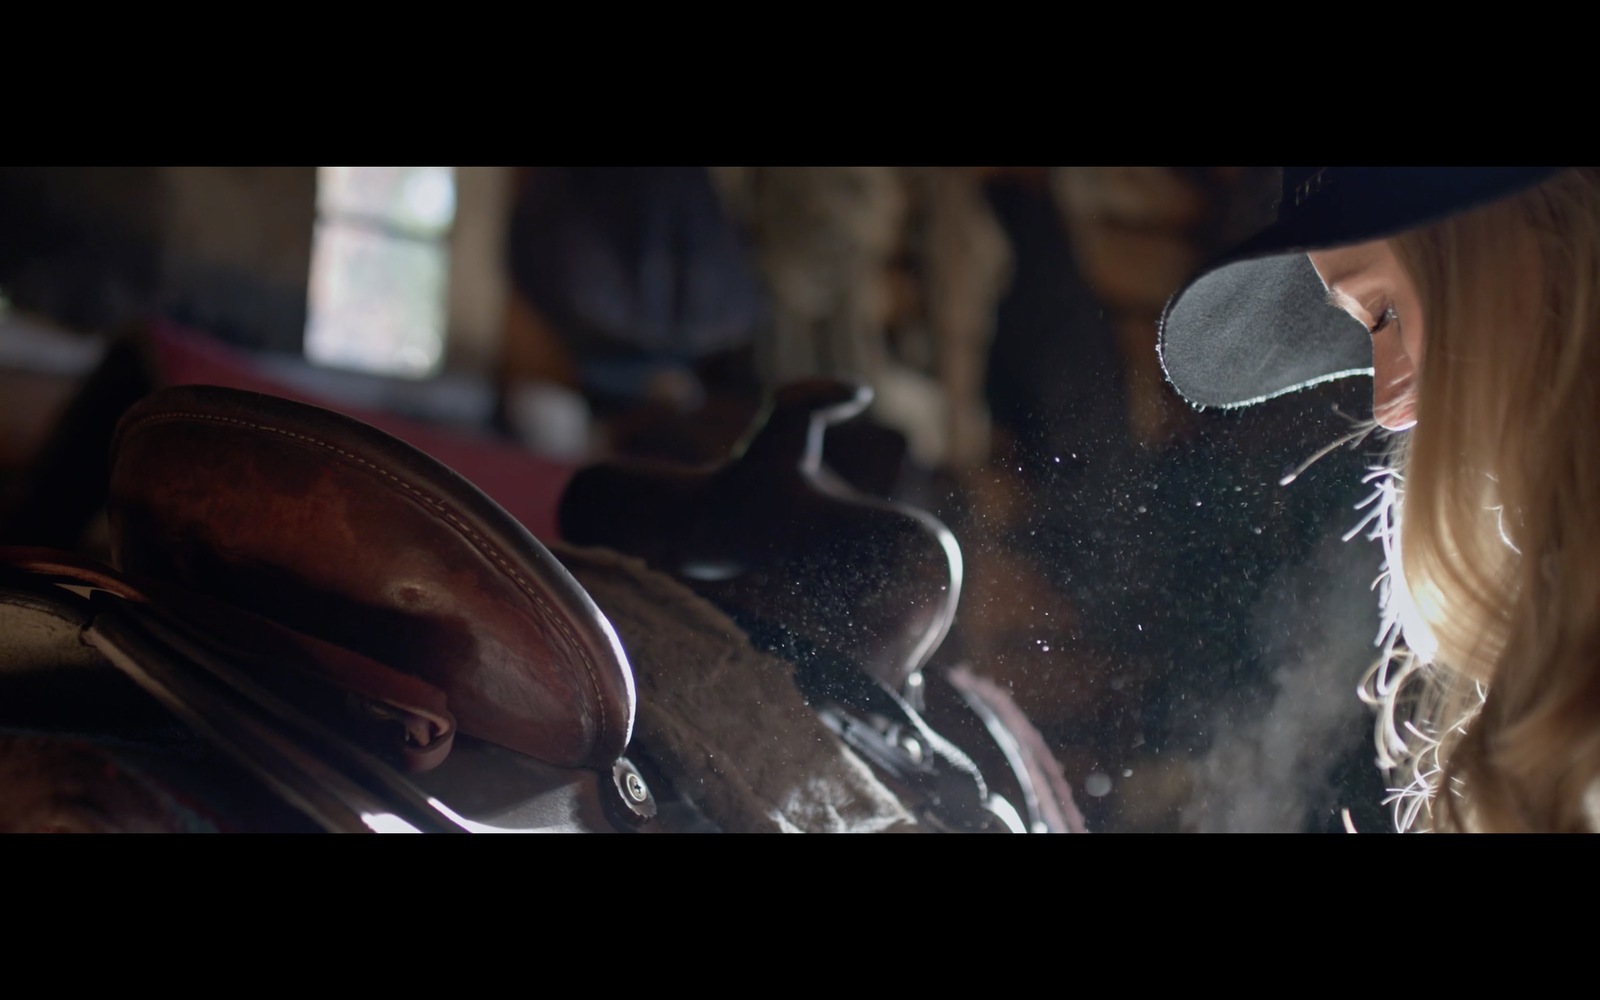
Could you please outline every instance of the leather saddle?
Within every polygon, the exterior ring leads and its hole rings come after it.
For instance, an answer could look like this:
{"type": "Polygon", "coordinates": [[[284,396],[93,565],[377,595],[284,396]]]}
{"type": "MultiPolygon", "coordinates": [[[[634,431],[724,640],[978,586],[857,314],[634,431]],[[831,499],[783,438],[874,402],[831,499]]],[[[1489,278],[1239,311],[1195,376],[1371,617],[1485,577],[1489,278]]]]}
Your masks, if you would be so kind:
{"type": "MultiPolygon", "coordinates": [[[[553,809],[597,808],[623,829],[650,821],[657,805],[645,779],[625,757],[637,708],[632,672],[614,629],[586,593],[546,548],[477,489],[437,462],[357,420],[274,397],[214,387],[185,386],[155,392],[131,408],[119,423],[112,448],[108,506],[115,569],[66,553],[42,549],[0,549],[0,610],[7,635],[5,721],[20,724],[118,697],[118,685],[89,669],[81,697],[41,681],[41,670],[109,663],[219,752],[218,767],[246,772],[315,829],[460,831],[472,826],[409,778],[440,766],[466,735],[475,747],[513,750],[552,788],[570,789],[553,809]],[[65,652],[48,640],[76,633],[82,648],[65,652]]],[[[114,727],[113,743],[154,747],[160,723],[141,718],[114,727]]]]}
{"type": "MultiPolygon", "coordinates": [[[[468,481],[415,449],[357,420],[285,399],[219,387],[183,386],[151,393],[122,416],[113,440],[107,508],[114,568],[64,551],[0,548],[0,731],[88,741],[120,766],[148,777],[209,818],[210,828],[460,832],[484,829],[666,831],[715,829],[691,799],[629,750],[638,706],[634,672],[613,624],[552,552],[468,481]],[[485,826],[466,805],[507,809],[513,820],[485,826]]],[[[757,646],[794,664],[794,680],[814,712],[933,830],[1047,830],[1033,783],[1002,720],[927,666],[952,623],[961,585],[961,551],[947,528],[922,510],[861,496],[820,461],[825,429],[867,406],[867,389],[818,381],[781,389],[733,459],[711,470],[608,464],[579,473],[561,501],[562,536],[634,555],[723,609],[757,646]]]]}
{"type": "Polygon", "coordinates": [[[558,517],[563,538],[634,554],[722,608],[760,648],[794,663],[798,687],[826,725],[877,771],[928,826],[952,832],[1047,830],[1052,827],[1034,780],[1007,725],[981,700],[953,685],[943,670],[926,670],[954,622],[963,579],[961,548],[949,528],[926,510],[864,494],[832,471],[823,460],[826,431],[861,414],[874,398],[870,386],[817,378],[779,387],[729,461],[705,469],[637,462],[600,463],[578,471],[563,494],[558,517]]]}

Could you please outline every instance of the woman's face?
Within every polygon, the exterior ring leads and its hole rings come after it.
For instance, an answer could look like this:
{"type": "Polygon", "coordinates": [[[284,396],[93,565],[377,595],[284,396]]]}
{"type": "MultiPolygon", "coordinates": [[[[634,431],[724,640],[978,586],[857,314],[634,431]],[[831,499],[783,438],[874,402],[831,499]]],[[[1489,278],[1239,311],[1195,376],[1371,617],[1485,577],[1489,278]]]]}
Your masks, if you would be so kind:
{"type": "Polygon", "coordinates": [[[1386,241],[1382,240],[1332,250],[1311,252],[1308,257],[1328,290],[1330,301],[1364,324],[1372,335],[1374,378],[1374,418],[1381,426],[1395,431],[1408,429],[1416,423],[1416,381],[1421,364],[1424,326],[1416,290],[1386,241]]]}

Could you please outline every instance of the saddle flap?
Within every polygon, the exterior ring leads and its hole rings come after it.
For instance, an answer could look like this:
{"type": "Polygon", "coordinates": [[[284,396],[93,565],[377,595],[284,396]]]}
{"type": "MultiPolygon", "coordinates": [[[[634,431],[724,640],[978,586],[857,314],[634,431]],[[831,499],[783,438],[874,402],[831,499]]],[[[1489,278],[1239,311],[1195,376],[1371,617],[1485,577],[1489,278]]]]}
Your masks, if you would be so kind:
{"type": "Polygon", "coordinates": [[[411,773],[435,767],[450,752],[456,727],[444,692],[426,682],[336,646],[292,631],[274,622],[165,582],[133,579],[75,554],[42,548],[0,547],[0,580],[20,572],[53,584],[109,592],[127,605],[127,614],[149,622],[149,626],[168,636],[167,647],[188,649],[188,659],[231,681],[235,688],[264,686],[315,714],[411,773]]]}
{"type": "Polygon", "coordinates": [[[375,428],[333,412],[269,396],[209,386],[181,386],[156,392],[127,411],[114,435],[108,507],[114,562],[126,572],[187,587],[421,678],[446,692],[460,731],[561,766],[608,769],[629,744],[636,706],[632,673],[615,631],[584,590],[537,540],[487,496],[440,463],[375,428]]]}

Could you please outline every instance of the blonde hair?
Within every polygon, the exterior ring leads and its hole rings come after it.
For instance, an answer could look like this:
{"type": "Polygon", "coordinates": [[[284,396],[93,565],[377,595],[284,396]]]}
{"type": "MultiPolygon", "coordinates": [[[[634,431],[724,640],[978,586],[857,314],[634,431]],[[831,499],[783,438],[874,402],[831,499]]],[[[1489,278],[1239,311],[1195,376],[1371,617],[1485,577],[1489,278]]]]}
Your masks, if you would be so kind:
{"type": "Polygon", "coordinates": [[[1397,824],[1442,830],[1582,831],[1597,821],[1584,802],[1600,789],[1600,325],[1600,170],[1570,170],[1534,189],[1395,238],[1390,243],[1417,289],[1426,328],[1417,383],[1417,424],[1398,443],[1375,517],[1389,553],[1389,575],[1382,582],[1389,641],[1364,690],[1379,707],[1379,757],[1403,776],[1397,799],[1397,824]]]}

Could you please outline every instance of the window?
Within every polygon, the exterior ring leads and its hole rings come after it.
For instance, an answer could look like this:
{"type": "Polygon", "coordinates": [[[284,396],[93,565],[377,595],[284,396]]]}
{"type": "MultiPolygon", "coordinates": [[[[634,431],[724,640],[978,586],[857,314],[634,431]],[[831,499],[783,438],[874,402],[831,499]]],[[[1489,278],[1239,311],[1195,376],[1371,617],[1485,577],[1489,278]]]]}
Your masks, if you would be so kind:
{"type": "Polygon", "coordinates": [[[456,213],[456,181],[453,167],[318,167],[317,218],[314,229],[305,353],[314,364],[398,377],[421,378],[437,373],[445,351],[449,265],[449,237],[456,213]]]}

